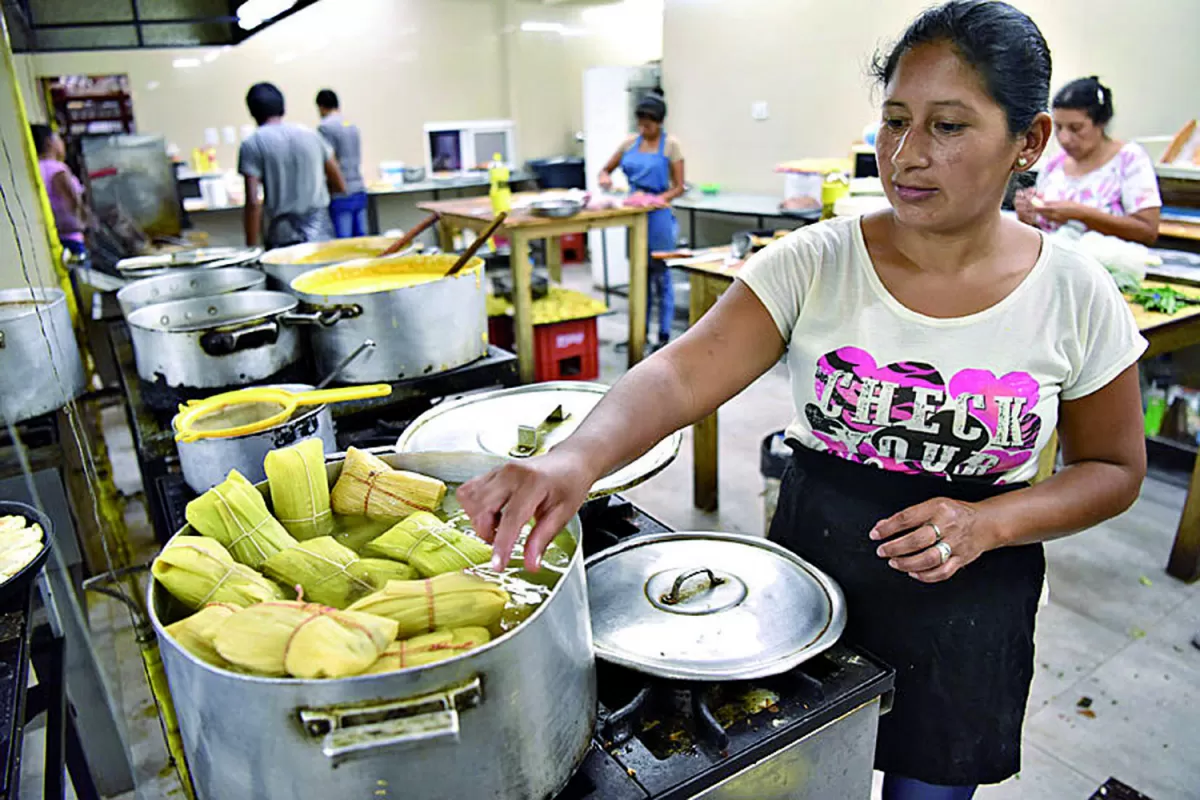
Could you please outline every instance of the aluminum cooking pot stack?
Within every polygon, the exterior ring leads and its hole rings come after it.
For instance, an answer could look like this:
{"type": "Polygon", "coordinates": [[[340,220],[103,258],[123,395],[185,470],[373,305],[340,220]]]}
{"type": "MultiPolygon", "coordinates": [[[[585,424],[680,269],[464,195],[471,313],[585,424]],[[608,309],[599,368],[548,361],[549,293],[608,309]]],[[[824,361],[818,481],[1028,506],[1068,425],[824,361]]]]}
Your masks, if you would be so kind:
{"type": "Polygon", "coordinates": [[[10,423],[19,422],[59,409],[81,394],[85,386],[85,375],[65,295],[60,289],[27,289],[0,290],[0,413],[10,423]]]}

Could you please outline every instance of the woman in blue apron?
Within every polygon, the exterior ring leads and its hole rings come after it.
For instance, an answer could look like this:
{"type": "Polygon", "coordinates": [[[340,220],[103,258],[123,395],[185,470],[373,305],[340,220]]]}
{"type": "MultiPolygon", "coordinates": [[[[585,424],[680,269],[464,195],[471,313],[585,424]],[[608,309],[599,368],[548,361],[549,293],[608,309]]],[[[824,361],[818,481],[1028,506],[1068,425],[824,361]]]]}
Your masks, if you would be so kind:
{"type": "MultiPolygon", "coordinates": [[[[650,195],[655,199],[656,208],[648,214],[648,237],[650,252],[674,250],[677,244],[678,224],[669,203],[684,193],[684,165],[678,142],[663,131],[663,124],[666,114],[666,103],[660,95],[652,94],[641,100],[636,108],[638,134],[628,138],[600,172],[599,181],[602,188],[611,189],[611,172],[619,166],[625,174],[632,192],[650,195]]],[[[669,341],[674,309],[674,296],[669,270],[661,260],[651,259],[649,263],[649,294],[647,306],[647,329],[650,325],[651,310],[656,304],[659,311],[659,334],[657,346],[661,347],[669,341]]]]}

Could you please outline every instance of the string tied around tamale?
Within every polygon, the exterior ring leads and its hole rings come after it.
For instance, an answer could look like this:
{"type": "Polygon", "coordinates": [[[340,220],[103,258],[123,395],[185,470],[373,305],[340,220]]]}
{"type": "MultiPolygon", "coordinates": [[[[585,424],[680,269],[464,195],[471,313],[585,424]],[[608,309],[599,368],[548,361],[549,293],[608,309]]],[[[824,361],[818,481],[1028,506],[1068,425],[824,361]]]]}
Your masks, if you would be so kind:
{"type": "Polygon", "coordinates": [[[377,491],[381,494],[403,505],[413,509],[433,513],[435,509],[416,503],[409,499],[381,488],[377,484],[379,479],[386,473],[382,470],[370,469],[365,479],[352,474],[346,475],[352,480],[365,484],[367,488],[363,503],[363,516],[369,515],[370,499],[373,492],[377,491]]]}
{"type": "MultiPolygon", "coordinates": [[[[284,647],[282,655],[282,663],[286,665],[291,646],[300,629],[309,623],[323,616],[330,616],[338,625],[355,629],[371,640],[371,633],[363,626],[349,619],[341,617],[338,609],[313,603],[305,604],[301,610],[308,611],[315,609],[315,612],[297,624],[289,635],[284,647]]],[[[278,606],[281,604],[269,604],[262,604],[278,606]]]]}
{"type": "Polygon", "coordinates": [[[425,540],[431,536],[437,539],[462,558],[466,566],[470,567],[474,562],[450,541],[439,533],[436,528],[428,526],[422,526],[422,533],[416,539],[405,554],[404,559],[406,562],[410,560],[412,555],[416,550],[425,540]]]}
{"type": "Polygon", "coordinates": [[[223,584],[236,570],[236,566],[231,564],[222,576],[218,579],[210,590],[197,605],[198,608],[203,608],[212,598],[223,584]]]}
{"type": "Polygon", "coordinates": [[[269,515],[264,516],[252,529],[246,530],[240,518],[228,500],[222,492],[220,485],[212,488],[214,494],[221,502],[239,530],[242,534],[231,541],[227,548],[232,552],[234,547],[244,539],[249,538],[257,550],[260,557],[265,559],[269,556],[258,541],[252,537],[271,519],[269,515]]]}
{"type": "MultiPolygon", "coordinates": [[[[321,519],[332,516],[332,511],[329,507],[321,511],[315,511],[315,506],[312,501],[316,494],[316,488],[311,471],[307,469],[301,469],[302,472],[308,485],[308,494],[310,501],[309,505],[314,511],[307,516],[296,519],[287,519],[280,517],[277,520],[286,526],[301,523],[306,523],[315,525],[321,519]]],[[[303,468],[303,459],[300,464],[303,468]]],[[[297,457],[302,458],[297,452],[297,457]]]]}
{"type": "Polygon", "coordinates": [[[311,585],[315,587],[342,574],[345,574],[367,592],[374,591],[376,587],[369,582],[359,577],[348,572],[350,565],[351,567],[361,559],[355,558],[344,565],[319,553],[309,550],[304,551],[310,556],[325,563],[338,568],[338,571],[328,574],[311,585]]]}

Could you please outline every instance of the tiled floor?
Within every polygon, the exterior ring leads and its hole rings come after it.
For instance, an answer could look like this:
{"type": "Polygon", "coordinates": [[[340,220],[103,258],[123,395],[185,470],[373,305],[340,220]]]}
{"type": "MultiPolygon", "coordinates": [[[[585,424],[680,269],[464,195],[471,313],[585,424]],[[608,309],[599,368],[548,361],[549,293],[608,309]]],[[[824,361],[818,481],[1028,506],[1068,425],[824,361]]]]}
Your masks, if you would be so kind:
{"type": "MultiPolygon", "coordinates": [[[[1037,632],[1037,666],[1026,727],[1024,769],[1019,777],[977,793],[984,800],[1083,800],[1112,775],[1158,800],[1195,800],[1200,797],[1200,654],[1189,642],[1200,627],[1200,584],[1189,587],[1165,575],[1163,568],[1183,501],[1183,491],[1154,479],[1145,485],[1140,500],[1131,512],[1097,529],[1048,544],[1050,602],[1040,613],[1037,632]],[[1094,717],[1079,714],[1078,702],[1089,697],[1094,717]]],[[[763,533],[759,447],[762,437],[785,426],[791,413],[786,370],[777,366],[721,410],[721,511],[707,515],[692,508],[690,431],[676,461],[655,479],[627,493],[630,498],[676,529],[713,529],[763,533]]],[[[139,777],[138,798],[182,797],[168,769],[161,736],[140,671],[138,653],[123,613],[101,600],[92,607],[99,645],[109,654],[132,732],[139,777]],[[114,645],[103,644],[105,627],[114,645]]],[[[603,381],[611,382],[622,374],[626,357],[612,346],[625,339],[626,317],[621,312],[601,319],[603,381]]],[[[119,435],[113,440],[114,458],[128,461],[128,445],[121,446],[119,435]]],[[[568,270],[570,283],[587,282],[583,270],[568,270]]],[[[136,475],[136,468],[117,468],[117,475],[136,475]]],[[[683,284],[678,301],[686,308],[683,284]]]]}

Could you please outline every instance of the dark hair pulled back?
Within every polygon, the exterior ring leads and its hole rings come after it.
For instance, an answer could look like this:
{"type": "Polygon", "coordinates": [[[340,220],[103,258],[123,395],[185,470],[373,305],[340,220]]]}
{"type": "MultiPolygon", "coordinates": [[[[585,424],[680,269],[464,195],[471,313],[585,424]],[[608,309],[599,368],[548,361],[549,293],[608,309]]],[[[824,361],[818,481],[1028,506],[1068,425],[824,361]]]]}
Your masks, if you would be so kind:
{"type": "Polygon", "coordinates": [[[1036,116],[1047,109],[1051,69],[1050,50],[1040,30],[1030,17],[1007,3],[993,0],[952,0],[928,10],[919,15],[886,55],[877,54],[871,69],[874,76],[882,85],[890,82],[903,55],[915,48],[927,44],[948,43],[978,72],[989,95],[1005,112],[1010,133],[1015,136],[1028,130],[1036,116]]]}
{"type": "Polygon", "coordinates": [[[1114,109],[1111,89],[1101,83],[1097,75],[1073,80],[1061,88],[1055,95],[1053,101],[1053,108],[1083,110],[1096,125],[1103,126],[1113,119],[1114,109]]]}

